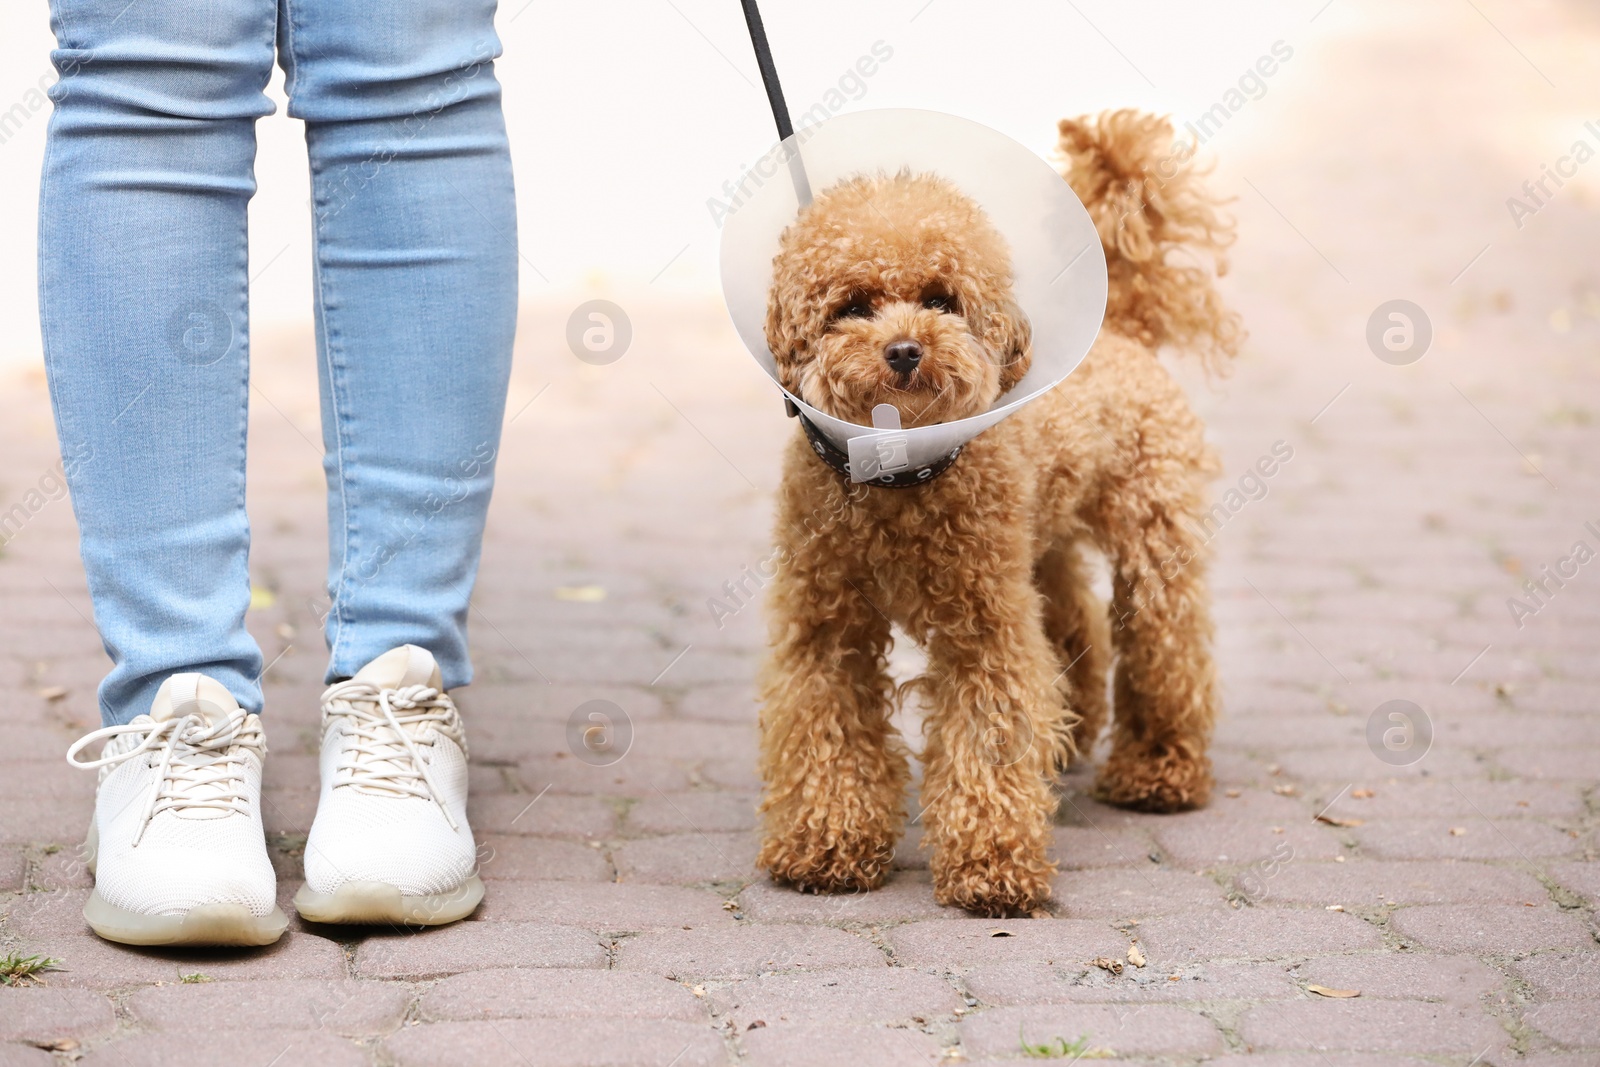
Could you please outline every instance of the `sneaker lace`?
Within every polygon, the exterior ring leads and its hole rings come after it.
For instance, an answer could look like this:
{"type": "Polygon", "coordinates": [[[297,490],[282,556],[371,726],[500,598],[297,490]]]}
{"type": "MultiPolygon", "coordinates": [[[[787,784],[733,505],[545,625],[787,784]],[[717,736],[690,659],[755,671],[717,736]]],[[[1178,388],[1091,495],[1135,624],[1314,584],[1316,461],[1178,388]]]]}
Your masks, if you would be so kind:
{"type": "Polygon", "coordinates": [[[206,809],[249,814],[246,753],[259,750],[259,741],[246,726],[246,713],[240,709],[214,724],[203,716],[191,714],[177,719],[158,721],[148,720],[101,728],[84,736],[68,749],[67,761],[82,770],[108,768],[137,757],[158,761],[159,772],[147,796],[132,844],[137,847],[152,819],[161,812],[206,809]],[[75,756],[95,740],[110,740],[127,734],[144,734],[134,748],[85,762],[75,756]]]}
{"type": "Polygon", "coordinates": [[[434,687],[419,685],[384,689],[368,681],[352,679],[329,686],[322,698],[325,715],[343,717],[346,741],[333,788],[350,787],[374,794],[431,799],[440,808],[452,830],[459,828],[418,747],[430,748],[442,731],[465,750],[465,743],[458,726],[458,713],[450,697],[434,687]]]}

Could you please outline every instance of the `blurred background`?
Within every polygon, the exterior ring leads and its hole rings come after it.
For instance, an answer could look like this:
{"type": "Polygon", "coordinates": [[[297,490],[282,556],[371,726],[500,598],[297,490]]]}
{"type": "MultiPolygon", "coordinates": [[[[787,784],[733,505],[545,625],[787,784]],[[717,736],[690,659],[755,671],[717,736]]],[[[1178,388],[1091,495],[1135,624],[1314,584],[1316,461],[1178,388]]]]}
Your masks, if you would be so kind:
{"type": "MultiPolygon", "coordinates": [[[[705,203],[772,145],[774,130],[737,0],[606,0],[581,4],[506,0],[496,21],[506,54],[496,70],[503,85],[519,189],[524,296],[535,301],[574,291],[715,293],[718,231],[705,203]]],[[[1329,43],[1349,31],[1353,10],[1332,8],[1317,20],[1315,36],[1303,32],[1316,4],[1237,3],[1207,14],[1182,4],[1010,4],[987,6],[955,0],[799,4],[769,0],[763,11],[791,110],[797,116],[836,93],[830,110],[917,106],[957,113],[992,126],[1043,153],[1053,146],[1054,121],[1065,113],[1132,105],[1187,116],[1202,113],[1278,38],[1290,42],[1300,53],[1228,134],[1241,142],[1260,136],[1327,80],[1319,70],[1329,43]],[[852,68],[878,42],[892,57],[864,79],[852,68]]],[[[284,117],[283,75],[277,71],[269,90],[279,113],[259,124],[258,193],[252,205],[252,312],[257,329],[307,321],[310,298],[308,181],[301,123],[284,117]]],[[[0,316],[17,326],[2,342],[5,359],[26,359],[38,352],[32,288],[37,179],[48,115],[48,106],[5,125],[0,192],[11,208],[0,222],[4,258],[0,316]]],[[[13,5],[0,52],[0,112],[21,101],[51,72],[46,4],[13,5]]],[[[1474,53],[1489,56],[1496,40],[1486,26],[1474,53]]]]}

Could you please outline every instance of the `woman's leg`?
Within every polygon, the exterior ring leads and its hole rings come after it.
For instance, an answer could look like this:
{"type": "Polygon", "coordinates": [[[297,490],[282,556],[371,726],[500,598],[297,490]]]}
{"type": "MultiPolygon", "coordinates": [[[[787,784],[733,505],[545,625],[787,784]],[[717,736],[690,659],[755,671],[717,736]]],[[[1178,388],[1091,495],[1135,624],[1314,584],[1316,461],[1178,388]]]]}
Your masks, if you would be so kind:
{"type": "Polygon", "coordinates": [[[176,672],[201,671],[222,682],[247,711],[260,711],[260,652],[242,624],[249,599],[244,481],[247,391],[246,208],[253,190],[254,120],[273,109],[262,92],[271,73],[276,0],[213,0],[202,7],[168,0],[55,0],[51,16],[59,47],[40,207],[40,299],[46,365],[98,628],[114,666],[100,688],[101,715],[109,725],[147,711],[161,682],[176,672]]]}
{"type": "Polygon", "coordinates": [[[304,119],[312,169],[317,322],[330,518],[329,681],[350,676],[379,654],[409,642],[435,654],[447,689],[471,680],[465,632],[504,408],[516,314],[517,254],[512,176],[493,60],[500,52],[492,0],[283,0],[279,50],[288,75],[289,114],[304,119]]]}
{"type": "Polygon", "coordinates": [[[40,251],[42,325],[48,372],[98,627],[114,665],[99,694],[106,727],[80,740],[68,757],[104,739],[98,758],[76,762],[101,773],[84,857],[96,879],[84,917],[103,938],[133,944],[269,944],[286,928],[264,839],[259,800],[264,743],[260,722],[260,653],[242,625],[249,600],[245,498],[247,203],[253,191],[254,120],[272,110],[262,91],[272,70],[275,0],[134,0],[54,0],[58,83],[42,182],[40,251]],[[118,726],[148,712],[146,724],[118,726]]]}

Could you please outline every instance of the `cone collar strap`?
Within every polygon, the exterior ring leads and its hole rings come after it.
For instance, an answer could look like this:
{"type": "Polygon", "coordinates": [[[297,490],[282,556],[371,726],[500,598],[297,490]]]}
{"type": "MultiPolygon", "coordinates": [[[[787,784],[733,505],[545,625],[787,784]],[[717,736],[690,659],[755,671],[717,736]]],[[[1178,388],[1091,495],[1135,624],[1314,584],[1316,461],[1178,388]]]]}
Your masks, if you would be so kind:
{"type": "Polygon", "coordinates": [[[844,471],[855,482],[918,485],[949,466],[964,444],[1065,379],[1086,355],[1102,324],[1107,292],[1106,266],[1100,240],[1091,218],[1066,181],[1042,158],[1003,134],[969,120],[924,110],[886,109],[847,113],[802,129],[770,150],[741,180],[723,226],[720,268],[725,300],[740,339],[768,376],[778,383],[777,366],[764,336],[767,302],[782,234],[802,209],[790,170],[797,157],[811,189],[821,193],[840,181],[863,174],[932,173],[948,181],[979,205],[1009,245],[1015,277],[1014,294],[1032,329],[1032,363],[1029,372],[985,413],[955,421],[907,429],[868,426],[836,419],[783,390],[799,412],[816,452],[828,461],[823,442],[845,457],[844,471]]]}

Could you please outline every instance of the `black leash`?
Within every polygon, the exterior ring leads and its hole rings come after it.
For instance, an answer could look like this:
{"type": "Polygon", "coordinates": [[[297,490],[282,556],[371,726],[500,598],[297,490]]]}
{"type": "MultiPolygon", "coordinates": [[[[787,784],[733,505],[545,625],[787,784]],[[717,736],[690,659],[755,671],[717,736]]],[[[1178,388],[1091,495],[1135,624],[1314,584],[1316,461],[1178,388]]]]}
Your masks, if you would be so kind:
{"type": "MultiPolygon", "coordinates": [[[[781,142],[790,139],[794,131],[756,0],[740,0],[765,89],[781,142]]],[[[811,202],[812,196],[803,164],[797,150],[787,160],[799,203],[803,206],[811,202]]]]}
{"type": "MultiPolygon", "coordinates": [[[[756,0],[741,0],[746,23],[780,139],[786,140],[793,135],[793,128],[756,0]]],[[[812,198],[802,162],[797,153],[790,160],[790,170],[799,203],[804,207],[812,198]]],[[[785,395],[785,412],[790,417],[799,417],[799,411],[791,400],[785,395]]]]}
{"type": "Polygon", "coordinates": [[[756,0],[740,0],[760,71],[781,141],[786,139],[794,133],[756,0]]]}

